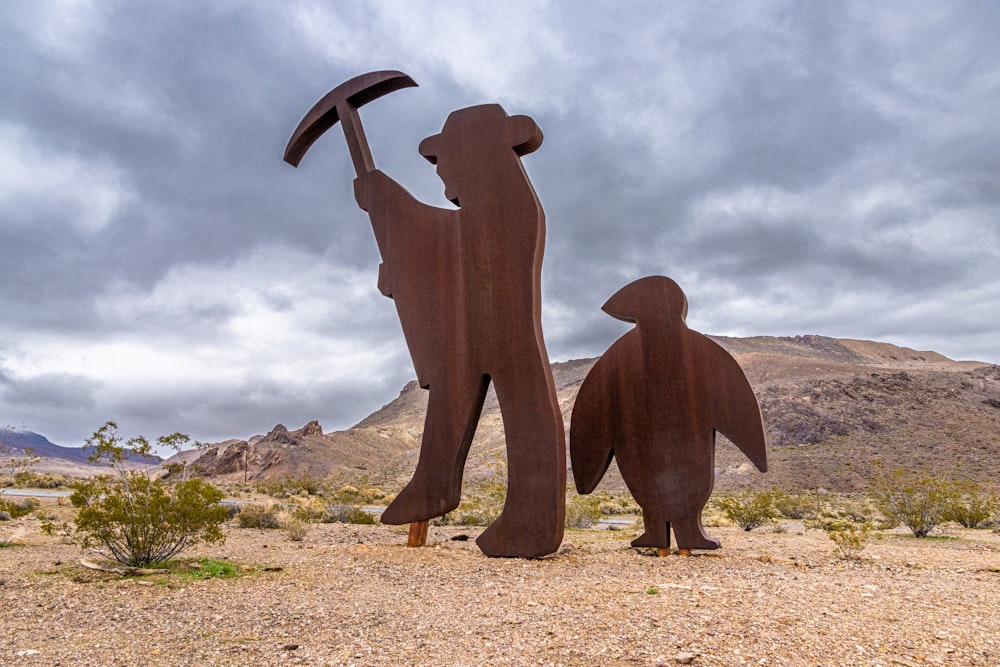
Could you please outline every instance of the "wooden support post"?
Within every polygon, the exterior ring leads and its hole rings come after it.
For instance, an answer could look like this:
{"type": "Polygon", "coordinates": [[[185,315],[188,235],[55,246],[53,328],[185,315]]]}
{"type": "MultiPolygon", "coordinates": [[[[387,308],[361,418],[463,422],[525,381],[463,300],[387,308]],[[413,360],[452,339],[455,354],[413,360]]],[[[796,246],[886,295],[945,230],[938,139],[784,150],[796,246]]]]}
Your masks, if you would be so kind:
{"type": "Polygon", "coordinates": [[[424,520],[410,523],[407,545],[409,547],[420,547],[425,545],[428,531],[429,520],[424,520]]]}

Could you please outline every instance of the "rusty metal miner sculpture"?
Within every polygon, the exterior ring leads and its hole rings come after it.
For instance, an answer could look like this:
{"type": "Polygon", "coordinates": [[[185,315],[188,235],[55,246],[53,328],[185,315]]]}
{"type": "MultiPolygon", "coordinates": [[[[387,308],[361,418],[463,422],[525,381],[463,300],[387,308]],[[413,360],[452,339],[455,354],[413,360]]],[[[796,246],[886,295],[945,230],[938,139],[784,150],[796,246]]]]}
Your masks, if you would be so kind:
{"type": "Polygon", "coordinates": [[[544,213],[519,158],[539,148],[543,134],[528,116],[510,116],[498,105],[473,106],[450,113],[441,132],[422,141],[418,151],[435,166],[445,186],[445,195],[458,209],[435,208],[415,200],[404,188],[374,167],[356,108],[386,93],[415,84],[402,72],[375,72],[355,78],[334,89],[310,111],[290,139],[285,159],[295,166],[314,141],[338,120],[342,123],[358,176],[354,186],[357,204],[369,214],[382,260],[378,281],[380,292],[394,300],[420,385],[430,392],[419,459],[413,478],[382,514],[384,524],[411,524],[411,544],[422,542],[427,519],[445,514],[459,505],[464,466],[490,381],[494,384],[503,416],[508,456],[508,492],[502,515],[476,540],[481,550],[489,556],[536,557],[555,552],[563,537],[566,472],[564,429],[541,330],[540,277],[545,234],[544,213]]]}
{"type": "Polygon", "coordinates": [[[686,327],[687,301],[680,287],[668,277],[645,277],[622,288],[606,302],[602,309],[613,317],[637,325],[617,340],[596,363],[582,383],[571,417],[570,448],[573,474],[579,494],[592,493],[615,456],[624,480],[643,511],[645,533],[631,543],[635,547],[655,547],[663,553],[670,548],[670,530],[672,526],[679,550],[719,548],[719,541],[705,535],[700,514],[713,489],[715,437],[717,431],[729,438],[763,473],[767,467],[764,434],[759,406],[749,383],[736,361],[719,344],[686,327]]]}

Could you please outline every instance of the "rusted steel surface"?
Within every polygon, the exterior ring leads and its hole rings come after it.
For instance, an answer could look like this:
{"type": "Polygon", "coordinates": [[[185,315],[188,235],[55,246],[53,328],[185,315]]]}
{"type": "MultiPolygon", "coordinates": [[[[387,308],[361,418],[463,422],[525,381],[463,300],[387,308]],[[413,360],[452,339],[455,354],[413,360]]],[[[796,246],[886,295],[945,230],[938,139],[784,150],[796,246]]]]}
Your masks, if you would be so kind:
{"type": "Polygon", "coordinates": [[[508,117],[500,106],[488,105],[459,110],[450,115],[441,133],[421,142],[420,152],[435,164],[447,198],[459,207],[454,210],[426,206],[379,170],[356,180],[357,202],[369,213],[382,259],[378,289],[394,300],[420,385],[430,391],[420,455],[414,477],[382,515],[384,523],[400,524],[441,515],[459,506],[464,465],[490,381],[494,384],[503,417],[508,455],[508,493],[502,515],[476,540],[485,554],[496,556],[540,556],[557,550],[563,536],[565,461],[563,426],[541,331],[540,274],[544,241],[544,214],[519,158],[540,144],[541,134],[532,119],[522,116],[508,117]]]}
{"type": "Polygon", "coordinates": [[[393,70],[384,70],[359,75],[334,88],[316,103],[299,124],[287,145],[284,158],[290,165],[297,166],[312,144],[328,129],[340,121],[356,171],[359,175],[375,169],[374,164],[357,110],[365,104],[396,90],[417,85],[407,74],[393,70]]]}
{"type": "Polygon", "coordinates": [[[373,165],[352,100],[367,101],[379,96],[358,91],[371,84],[379,95],[404,85],[399,72],[366,74],[338,87],[318,103],[295,132],[285,156],[293,165],[324,130],[350,116],[357,122],[345,131],[358,174],[354,189],[358,205],[368,212],[382,259],[378,282],[380,292],[394,300],[420,385],[430,392],[419,459],[413,478],[381,516],[389,524],[415,523],[445,514],[459,505],[464,466],[490,381],[494,384],[502,413],[507,442],[508,492],[502,515],[477,539],[480,549],[490,556],[535,557],[555,552],[563,537],[566,470],[564,429],[541,330],[540,275],[545,236],[544,212],[519,159],[539,147],[543,135],[529,116],[510,116],[498,105],[482,105],[452,112],[440,133],[422,141],[418,151],[435,166],[456,209],[437,208],[417,201],[401,186],[373,165]]]}
{"type": "Polygon", "coordinates": [[[422,521],[412,522],[409,527],[407,547],[420,547],[426,544],[429,522],[430,521],[424,520],[422,521]]]}
{"type": "Polygon", "coordinates": [[[686,326],[687,300],[679,286],[669,278],[652,275],[629,284],[612,296],[602,308],[613,317],[637,325],[617,340],[596,363],[581,386],[571,417],[570,448],[573,475],[579,493],[591,493],[602,478],[614,456],[624,479],[642,510],[645,532],[631,544],[636,547],[670,548],[670,527],[681,550],[718,548],[719,542],[705,534],[700,515],[714,485],[715,431],[727,436],[763,473],[767,467],[764,432],[758,402],[740,366],[722,347],[686,326]]]}

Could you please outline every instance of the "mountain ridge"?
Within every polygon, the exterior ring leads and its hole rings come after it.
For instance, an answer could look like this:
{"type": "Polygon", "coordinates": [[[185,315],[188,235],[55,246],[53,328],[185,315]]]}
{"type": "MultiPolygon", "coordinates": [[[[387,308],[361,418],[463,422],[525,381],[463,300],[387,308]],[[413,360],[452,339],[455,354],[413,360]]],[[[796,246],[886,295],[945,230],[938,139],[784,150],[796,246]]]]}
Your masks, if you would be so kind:
{"type": "MultiPolygon", "coordinates": [[[[871,341],[810,335],[781,338],[764,336],[745,338],[709,336],[737,358],[760,401],[768,438],[771,471],[764,475],[754,472],[739,452],[720,435],[716,462],[719,488],[757,487],[822,488],[846,492],[863,489],[873,460],[903,467],[923,466],[989,482],[1000,476],[996,464],[1000,435],[1000,367],[982,362],[952,360],[938,353],[871,341]]],[[[225,466],[213,466],[211,457],[198,461],[210,476],[234,479],[244,474],[248,480],[301,475],[352,477],[364,476],[390,488],[399,488],[411,475],[418,455],[427,395],[413,379],[402,388],[398,396],[348,429],[324,434],[316,421],[306,425],[307,434],[280,426],[281,439],[263,435],[227,446],[261,464],[234,471],[235,456],[229,455],[225,466]]],[[[502,418],[492,388],[487,396],[466,467],[467,479],[487,473],[504,450],[502,418]]],[[[567,430],[575,395],[595,359],[572,359],[551,364],[557,396],[567,430]]],[[[601,488],[622,491],[625,486],[613,468],[601,488]]]]}
{"type": "MultiPolygon", "coordinates": [[[[738,361],[752,385],[762,409],[769,450],[769,473],[756,473],[737,449],[720,436],[716,450],[717,488],[724,490],[744,487],[823,488],[846,493],[863,489],[876,459],[892,467],[924,468],[931,474],[947,474],[994,484],[1000,475],[1000,366],[977,361],[954,361],[941,354],[881,342],[805,335],[790,337],[753,336],[745,338],[710,336],[738,361]]],[[[307,475],[353,481],[363,477],[390,490],[400,488],[410,477],[417,460],[428,394],[413,380],[404,385],[397,396],[350,428],[326,434],[316,420],[294,431],[279,423],[267,434],[216,443],[203,452],[183,453],[205,475],[221,481],[260,481],[307,475]]],[[[488,473],[504,453],[503,423],[493,389],[489,391],[466,465],[467,479],[488,473]]],[[[577,390],[596,359],[572,359],[551,364],[557,396],[567,430],[577,390]]],[[[625,486],[613,465],[600,489],[623,491],[625,486]]]]}

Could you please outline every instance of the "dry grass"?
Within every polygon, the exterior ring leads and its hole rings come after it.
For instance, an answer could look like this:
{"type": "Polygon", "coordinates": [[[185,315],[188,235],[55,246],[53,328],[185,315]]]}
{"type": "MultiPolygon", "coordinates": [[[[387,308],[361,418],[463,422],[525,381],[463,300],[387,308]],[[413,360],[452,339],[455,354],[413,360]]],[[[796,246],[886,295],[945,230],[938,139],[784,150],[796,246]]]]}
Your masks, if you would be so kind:
{"type": "Polygon", "coordinates": [[[229,528],[225,545],[196,548],[184,556],[217,558],[242,565],[243,575],[226,579],[186,580],[176,577],[123,578],[78,567],[81,550],[63,538],[43,535],[35,518],[0,524],[0,540],[16,532],[24,545],[0,549],[0,665],[479,665],[483,664],[642,665],[673,664],[680,654],[693,654],[695,665],[833,665],[1000,664],[1000,535],[984,530],[949,529],[944,537],[918,540],[896,531],[872,542],[857,561],[841,560],[826,533],[785,522],[783,532],[716,527],[707,531],[722,540],[723,549],[688,557],[657,558],[627,548],[633,531],[569,531],[559,554],[541,560],[487,559],[472,542],[451,539],[464,534],[474,539],[479,529],[432,526],[427,548],[406,549],[405,528],[315,524],[302,542],[291,542],[283,532],[229,528]]]}

